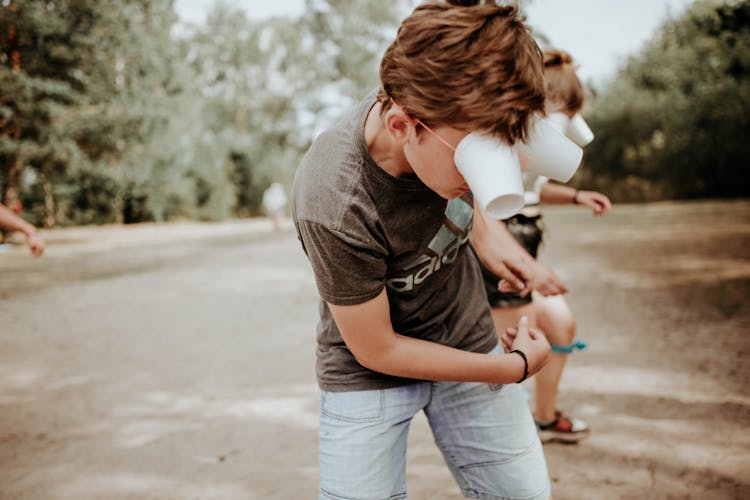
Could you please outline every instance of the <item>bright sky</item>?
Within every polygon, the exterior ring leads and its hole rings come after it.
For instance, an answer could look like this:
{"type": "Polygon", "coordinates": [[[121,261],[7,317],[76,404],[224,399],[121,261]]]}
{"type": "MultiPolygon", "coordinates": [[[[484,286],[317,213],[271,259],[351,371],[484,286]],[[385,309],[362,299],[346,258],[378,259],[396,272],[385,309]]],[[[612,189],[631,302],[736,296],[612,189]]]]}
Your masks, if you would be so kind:
{"type": "Polygon", "coordinates": [[[592,81],[599,83],[613,75],[628,55],[636,53],[643,43],[653,35],[668,17],[674,17],[683,12],[693,0],[533,0],[527,11],[529,24],[541,33],[547,36],[554,47],[569,51],[580,67],[578,72],[584,81],[592,81]]]}
{"type": "MultiPolygon", "coordinates": [[[[570,52],[580,67],[579,74],[583,80],[601,83],[612,76],[627,56],[636,52],[646,40],[652,36],[668,16],[676,16],[690,4],[693,0],[533,0],[527,10],[529,24],[549,38],[553,46],[570,52]]],[[[262,18],[277,15],[299,15],[304,9],[305,0],[223,0],[241,7],[253,18],[262,18]]],[[[183,21],[198,23],[202,21],[215,0],[176,0],[175,5],[178,14],[183,21]]]]}
{"type": "MultiPolygon", "coordinates": [[[[255,18],[262,18],[274,16],[294,15],[298,15],[304,11],[305,0],[223,0],[224,3],[238,6],[247,12],[250,17],[255,18]]],[[[199,23],[204,20],[207,13],[217,0],[175,0],[175,10],[182,20],[194,23],[199,23]]]]}

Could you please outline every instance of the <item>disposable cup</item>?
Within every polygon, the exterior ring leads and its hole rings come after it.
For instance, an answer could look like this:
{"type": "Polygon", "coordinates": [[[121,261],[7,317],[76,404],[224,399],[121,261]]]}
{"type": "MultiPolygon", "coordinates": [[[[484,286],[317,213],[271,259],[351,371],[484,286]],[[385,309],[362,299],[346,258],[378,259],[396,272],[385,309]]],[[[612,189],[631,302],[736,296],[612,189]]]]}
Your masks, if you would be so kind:
{"type": "Polygon", "coordinates": [[[566,133],[567,136],[580,147],[584,147],[593,141],[594,135],[586,122],[580,114],[576,114],[570,121],[567,128],[566,133]]]}
{"type": "Polygon", "coordinates": [[[524,191],[521,170],[517,151],[496,138],[487,135],[476,133],[469,133],[457,146],[454,159],[459,171],[466,181],[474,196],[475,200],[487,215],[496,219],[504,219],[516,214],[524,205],[524,191]]]}
{"type": "Polygon", "coordinates": [[[546,120],[542,118],[535,118],[527,141],[518,143],[519,154],[523,156],[526,162],[525,167],[527,171],[562,182],[567,182],[573,176],[581,162],[583,153],[582,149],[546,120]]]}
{"type": "Polygon", "coordinates": [[[546,119],[550,124],[554,126],[557,130],[565,134],[569,125],[570,120],[566,114],[562,112],[552,112],[547,114],[546,119]]]}

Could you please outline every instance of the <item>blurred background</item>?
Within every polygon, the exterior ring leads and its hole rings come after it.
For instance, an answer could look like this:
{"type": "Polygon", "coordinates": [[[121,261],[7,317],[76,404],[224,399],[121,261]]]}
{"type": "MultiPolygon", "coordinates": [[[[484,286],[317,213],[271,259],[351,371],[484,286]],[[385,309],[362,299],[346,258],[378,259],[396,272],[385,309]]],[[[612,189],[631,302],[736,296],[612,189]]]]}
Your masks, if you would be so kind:
{"type": "MultiPolygon", "coordinates": [[[[1,0],[0,19],[0,199],[39,227],[174,220],[218,220],[258,215],[263,191],[275,180],[289,187],[296,165],[313,138],[351,104],[377,84],[377,64],[398,23],[417,2],[406,0],[376,2],[365,0],[212,1],[208,0],[1,0]]],[[[598,138],[586,151],[585,164],[572,183],[608,193],[616,202],[747,196],[750,118],[750,2],[737,0],[579,1],[521,1],[540,41],[571,52],[591,93],[586,116],[598,138]]]]}

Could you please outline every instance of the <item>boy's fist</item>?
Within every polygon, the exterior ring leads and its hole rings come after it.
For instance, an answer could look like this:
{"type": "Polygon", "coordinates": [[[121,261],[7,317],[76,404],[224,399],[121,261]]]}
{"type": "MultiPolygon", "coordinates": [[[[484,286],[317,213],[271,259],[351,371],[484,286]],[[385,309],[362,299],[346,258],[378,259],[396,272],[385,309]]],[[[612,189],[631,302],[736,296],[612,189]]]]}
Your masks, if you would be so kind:
{"type": "Polygon", "coordinates": [[[523,352],[526,356],[528,364],[528,376],[530,377],[541,369],[547,362],[551,348],[546,338],[542,332],[536,329],[530,329],[528,326],[528,318],[524,315],[520,320],[517,328],[510,327],[500,338],[506,351],[519,350],[523,352]]]}

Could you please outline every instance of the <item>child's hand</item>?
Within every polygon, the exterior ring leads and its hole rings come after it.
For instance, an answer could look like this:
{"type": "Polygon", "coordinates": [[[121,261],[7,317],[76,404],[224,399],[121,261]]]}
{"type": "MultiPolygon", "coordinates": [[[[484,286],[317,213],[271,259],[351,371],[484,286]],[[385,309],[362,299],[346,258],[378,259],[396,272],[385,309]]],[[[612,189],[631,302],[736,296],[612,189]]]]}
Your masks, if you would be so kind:
{"type": "MultiPolygon", "coordinates": [[[[511,330],[515,330],[513,333],[509,351],[516,350],[522,351],[526,356],[528,363],[528,376],[530,377],[543,368],[548,359],[551,348],[545,336],[541,331],[534,329],[529,329],[528,324],[528,319],[525,315],[519,322],[517,329],[509,328],[507,333],[509,339],[511,336],[511,330]]],[[[504,339],[502,344],[506,345],[504,339]]]]}
{"type": "Polygon", "coordinates": [[[43,255],[45,248],[45,243],[43,238],[36,232],[31,232],[27,237],[27,244],[33,255],[37,257],[43,255]]]}
{"type": "Polygon", "coordinates": [[[601,193],[593,191],[577,191],[575,199],[575,203],[591,208],[594,215],[603,215],[613,207],[608,197],[601,193]]]}

